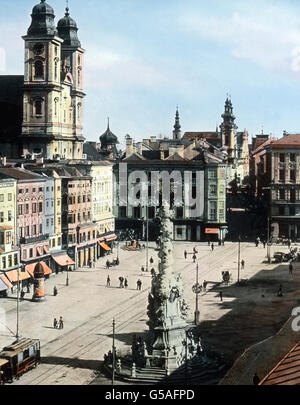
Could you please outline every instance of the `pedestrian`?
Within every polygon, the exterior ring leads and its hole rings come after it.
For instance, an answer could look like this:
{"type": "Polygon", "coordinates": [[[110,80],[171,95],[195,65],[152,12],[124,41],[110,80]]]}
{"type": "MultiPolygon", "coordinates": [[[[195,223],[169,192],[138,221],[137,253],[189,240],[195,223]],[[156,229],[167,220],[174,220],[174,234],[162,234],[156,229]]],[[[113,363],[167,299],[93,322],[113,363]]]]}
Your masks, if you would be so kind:
{"type": "Polygon", "coordinates": [[[108,259],[106,262],[106,268],[109,269],[110,267],[110,263],[108,259]]]}
{"type": "Polygon", "coordinates": [[[185,249],[184,253],[184,257],[186,260],[187,256],[187,251],[185,249]]]}
{"type": "Polygon", "coordinates": [[[195,246],[193,249],[194,254],[198,253],[197,249],[196,248],[195,246]]]}
{"type": "Polygon", "coordinates": [[[58,322],[56,318],[54,318],[53,326],[55,330],[56,328],[57,330],[58,324],[58,322]]]}
{"type": "Polygon", "coordinates": [[[25,293],[22,289],[21,294],[21,300],[23,300],[25,296],[25,293]]]}
{"type": "Polygon", "coordinates": [[[64,327],[64,320],[62,316],[61,315],[59,322],[59,329],[63,329],[64,327]]]}
{"type": "Polygon", "coordinates": [[[256,371],[253,377],[253,385],[259,385],[260,381],[260,379],[257,373],[256,371]]]}
{"type": "Polygon", "coordinates": [[[140,279],[138,279],[137,284],[137,290],[141,290],[142,282],[140,279]]]}
{"type": "Polygon", "coordinates": [[[289,238],[288,240],[288,248],[290,248],[291,244],[291,240],[289,238]]]}
{"type": "Polygon", "coordinates": [[[283,296],[282,291],[282,285],[280,284],[277,294],[278,297],[282,297],[283,296]]]}
{"type": "Polygon", "coordinates": [[[245,264],[245,262],[242,258],[241,264],[241,268],[243,271],[245,264]]]}
{"type": "Polygon", "coordinates": [[[210,246],[210,240],[208,240],[208,246],[210,246]]]}
{"type": "Polygon", "coordinates": [[[206,292],[207,282],[208,281],[204,280],[203,285],[203,291],[206,292]]]}
{"type": "Polygon", "coordinates": [[[211,246],[211,250],[214,251],[214,244],[212,242],[211,246]]]}
{"type": "Polygon", "coordinates": [[[124,283],[125,288],[128,288],[128,281],[126,277],[124,283]]]}
{"type": "Polygon", "coordinates": [[[111,282],[110,277],[108,274],[107,278],[107,282],[106,287],[110,287],[110,280],[111,282]]]}
{"type": "Polygon", "coordinates": [[[151,276],[154,277],[156,273],[155,274],[155,270],[153,267],[151,270],[151,276]]]}
{"type": "Polygon", "coordinates": [[[264,239],[263,244],[264,249],[266,246],[266,241],[264,239]]]}
{"type": "Polygon", "coordinates": [[[193,258],[193,262],[195,263],[196,259],[197,258],[195,254],[194,254],[192,258],[193,258]]]}
{"type": "Polygon", "coordinates": [[[53,295],[56,296],[57,296],[58,292],[57,288],[58,287],[54,286],[53,291],[53,295]]]}
{"type": "Polygon", "coordinates": [[[154,262],[153,258],[151,256],[150,261],[150,263],[153,264],[154,262]]]}
{"type": "Polygon", "coordinates": [[[123,281],[124,283],[124,278],[120,276],[119,279],[120,283],[119,288],[124,288],[123,281]]]}
{"type": "Polygon", "coordinates": [[[221,290],[219,294],[220,297],[220,301],[223,301],[223,293],[221,290]]]}
{"type": "Polygon", "coordinates": [[[292,276],[293,272],[293,266],[291,262],[289,265],[289,274],[291,274],[292,276]]]}
{"type": "Polygon", "coordinates": [[[142,273],[143,272],[145,272],[145,269],[143,265],[141,268],[142,273]]]}

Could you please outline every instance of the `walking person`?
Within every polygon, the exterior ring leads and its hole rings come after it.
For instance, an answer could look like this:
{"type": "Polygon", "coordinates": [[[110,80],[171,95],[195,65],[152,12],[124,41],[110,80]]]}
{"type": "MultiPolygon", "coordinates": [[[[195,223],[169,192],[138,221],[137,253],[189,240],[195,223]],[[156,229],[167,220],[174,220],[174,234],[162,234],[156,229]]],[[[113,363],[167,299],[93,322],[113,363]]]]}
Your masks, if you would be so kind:
{"type": "Polygon", "coordinates": [[[58,325],[58,322],[56,318],[54,318],[53,324],[53,328],[56,329],[57,329],[58,325]]]}
{"type": "Polygon", "coordinates": [[[184,257],[186,260],[187,256],[187,251],[185,249],[184,253],[184,257]]]}
{"type": "Polygon", "coordinates": [[[23,300],[25,296],[25,293],[22,289],[21,294],[21,300],[23,300]]]}
{"type": "Polygon", "coordinates": [[[292,275],[293,273],[293,266],[291,262],[289,265],[289,274],[292,275]]]}
{"type": "Polygon", "coordinates": [[[203,285],[203,291],[206,292],[207,282],[208,281],[204,280],[203,285]]]}
{"type": "Polygon", "coordinates": [[[242,258],[241,265],[241,269],[244,270],[245,264],[245,262],[242,258]]]}
{"type": "Polygon", "coordinates": [[[195,254],[194,254],[192,258],[193,258],[193,262],[194,264],[197,258],[195,254]]]}
{"type": "Polygon", "coordinates": [[[128,288],[128,281],[126,277],[124,283],[125,288],[128,288]]]}
{"type": "Polygon", "coordinates": [[[119,277],[119,279],[120,283],[119,288],[124,288],[123,281],[124,283],[124,278],[123,277],[119,277]]]}
{"type": "Polygon", "coordinates": [[[266,241],[264,239],[263,244],[264,249],[266,246],[266,241]]]}
{"type": "Polygon", "coordinates": [[[108,274],[107,278],[107,282],[106,287],[110,287],[110,281],[111,283],[110,277],[108,274]]]}
{"type": "Polygon", "coordinates": [[[59,322],[59,329],[63,329],[64,327],[64,320],[62,316],[61,315],[59,322]]]}
{"type": "Polygon", "coordinates": [[[106,268],[109,269],[110,267],[110,263],[108,259],[106,262],[106,268]]]}
{"type": "Polygon", "coordinates": [[[58,287],[54,286],[53,291],[53,295],[56,296],[57,296],[58,292],[57,288],[58,287]]]}
{"type": "Polygon", "coordinates": [[[223,300],[223,293],[221,290],[219,294],[220,298],[221,303],[223,300]]]}
{"type": "Polygon", "coordinates": [[[211,246],[211,250],[214,251],[214,244],[212,242],[211,246]]]}
{"type": "Polygon", "coordinates": [[[141,290],[142,285],[142,281],[139,279],[138,278],[137,285],[137,290],[141,290]]]}
{"type": "Polygon", "coordinates": [[[282,285],[280,284],[277,294],[278,297],[282,297],[283,296],[282,289],[282,285]]]}

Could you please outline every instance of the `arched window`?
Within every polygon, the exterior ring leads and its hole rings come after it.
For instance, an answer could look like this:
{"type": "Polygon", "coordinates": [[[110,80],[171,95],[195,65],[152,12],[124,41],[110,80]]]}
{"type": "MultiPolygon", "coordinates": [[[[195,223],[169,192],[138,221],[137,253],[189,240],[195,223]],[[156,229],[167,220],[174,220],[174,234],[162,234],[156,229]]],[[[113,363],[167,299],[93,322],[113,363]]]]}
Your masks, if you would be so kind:
{"type": "Polygon", "coordinates": [[[43,78],[44,76],[44,66],[42,61],[39,60],[34,63],[35,71],[35,78],[43,78]]]}
{"type": "Polygon", "coordinates": [[[38,115],[42,115],[42,100],[38,99],[40,100],[36,100],[35,103],[35,114],[38,115]]]}
{"type": "Polygon", "coordinates": [[[77,116],[79,122],[80,120],[81,106],[80,102],[77,106],[77,116]]]}
{"type": "Polygon", "coordinates": [[[56,60],[55,62],[55,80],[57,80],[57,72],[58,66],[56,60]]]}

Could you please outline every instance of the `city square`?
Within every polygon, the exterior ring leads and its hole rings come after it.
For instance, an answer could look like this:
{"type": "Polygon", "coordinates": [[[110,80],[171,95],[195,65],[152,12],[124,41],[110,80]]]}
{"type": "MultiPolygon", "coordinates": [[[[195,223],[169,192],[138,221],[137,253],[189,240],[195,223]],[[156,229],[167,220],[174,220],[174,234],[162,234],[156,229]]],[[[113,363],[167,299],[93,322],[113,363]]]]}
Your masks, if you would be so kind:
{"type": "Polygon", "coordinates": [[[18,5],[5,0],[0,18],[0,211],[0,385],[10,386],[139,386],[296,385],[300,384],[300,139],[297,104],[298,98],[299,47],[297,40],[299,6],[280,0],[275,5],[269,0],[262,6],[256,2],[215,1],[217,5],[191,1],[185,6],[175,0],[166,0],[156,8],[151,2],[137,0],[102,2],[71,0],[62,3],[58,0],[20,1],[18,5]],[[282,41],[275,51],[273,43],[283,35],[282,41]],[[286,32],[276,33],[289,20],[286,32]]]}

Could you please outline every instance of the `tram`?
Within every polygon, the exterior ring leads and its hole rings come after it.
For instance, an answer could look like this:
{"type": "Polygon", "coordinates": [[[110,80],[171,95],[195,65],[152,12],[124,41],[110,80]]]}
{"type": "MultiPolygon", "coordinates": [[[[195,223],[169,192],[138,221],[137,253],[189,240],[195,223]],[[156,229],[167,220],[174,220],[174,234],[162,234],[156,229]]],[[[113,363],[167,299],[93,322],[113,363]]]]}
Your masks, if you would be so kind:
{"type": "Polygon", "coordinates": [[[13,382],[14,379],[19,379],[23,374],[32,369],[36,367],[40,362],[40,341],[36,339],[29,339],[23,338],[9,346],[5,347],[0,353],[0,384],[4,384],[7,382],[13,382]]]}

